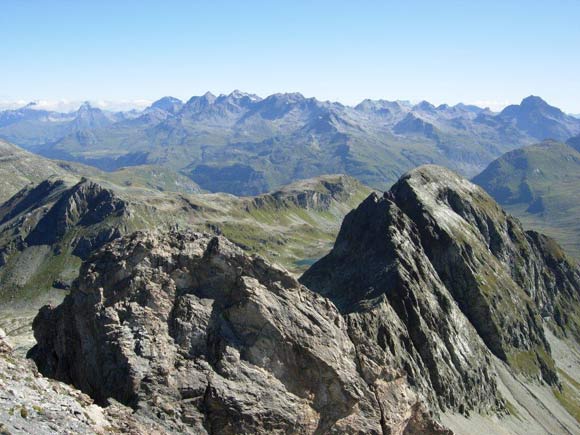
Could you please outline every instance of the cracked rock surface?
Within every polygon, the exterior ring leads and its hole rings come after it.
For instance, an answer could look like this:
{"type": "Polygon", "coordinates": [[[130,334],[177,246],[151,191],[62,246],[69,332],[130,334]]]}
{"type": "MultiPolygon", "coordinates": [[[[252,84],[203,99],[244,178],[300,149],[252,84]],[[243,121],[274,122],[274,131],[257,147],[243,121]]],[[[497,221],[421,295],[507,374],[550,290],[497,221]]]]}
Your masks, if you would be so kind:
{"type": "Polygon", "coordinates": [[[308,290],[286,272],[258,257],[250,257],[223,237],[192,233],[150,233],[139,233],[114,241],[85,263],[71,293],[59,307],[44,307],[33,324],[38,345],[29,353],[44,374],[76,386],[103,405],[110,397],[135,409],[136,413],[159,422],[168,431],[191,433],[374,433],[379,434],[448,433],[431,419],[404,378],[394,373],[372,383],[348,334],[346,322],[332,302],[308,290]]]}
{"type": "Polygon", "coordinates": [[[300,279],[306,286],[333,301],[345,316],[349,333],[369,372],[378,379],[373,368],[386,366],[401,370],[434,408],[463,413],[473,410],[485,413],[500,410],[504,404],[497,390],[497,376],[490,363],[492,354],[510,365],[513,370],[529,378],[558,388],[559,379],[543,327],[547,326],[560,336],[577,339],[580,301],[580,270],[575,262],[569,259],[554,241],[540,234],[524,230],[518,221],[505,213],[482,189],[447,169],[428,165],[409,171],[383,197],[373,193],[346,217],[332,252],[311,267],[300,279]]]}

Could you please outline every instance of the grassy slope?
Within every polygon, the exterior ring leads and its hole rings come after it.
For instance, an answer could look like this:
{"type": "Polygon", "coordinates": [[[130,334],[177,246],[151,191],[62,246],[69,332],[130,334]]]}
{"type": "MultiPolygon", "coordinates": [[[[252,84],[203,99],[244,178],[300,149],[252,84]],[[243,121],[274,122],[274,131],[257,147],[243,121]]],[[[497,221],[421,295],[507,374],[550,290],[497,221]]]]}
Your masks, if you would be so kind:
{"type": "MultiPolygon", "coordinates": [[[[34,297],[49,289],[55,280],[69,280],[75,276],[81,261],[72,255],[74,241],[83,236],[95,234],[102,228],[117,227],[124,234],[143,229],[178,227],[223,234],[252,253],[258,253],[298,274],[305,269],[309,262],[320,257],[330,250],[344,216],[369,194],[370,190],[355,180],[344,176],[326,176],[317,179],[303,181],[276,192],[255,197],[237,197],[225,194],[189,194],[166,192],[139,186],[137,182],[118,186],[110,182],[97,181],[113,190],[116,195],[128,203],[128,213],[120,218],[116,216],[98,224],[87,227],[79,225],[70,229],[58,246],[32,246],[14,251],[6,258],[6,264],[0,268],[0,298],[4,300],[14,300],[34,297]],[[340,186],[344,191],[331,196],[330,189],[340,186]],[[300,199],[309,198],[310,203],[301,203],[300,199]]],[[[0,250],[25,238],[27,233],[44,212],[40,209],[34,214],[27,211],[0,226],[0,250]]],[[[48,210],[59,197],[56,193],[42,208],[48,210]]],[[[64,189],[76,183],[78,179],[70,176],[64,189]]]]}
{"type": "Polygon", "coordinates": [[[507,153],[489,165],[487,169],[473,179],[483,187],[510,213],[518,217],[526,228],[533,228],[552,236],[571,254],[580,259],[580,153],[565,144],[549,141],[527,147],[507,153]]]}
{"type": "Polygon", "coordinates": [[[168,168],[152,166],[134,166],[117,170],[113,172],[104,172],[92,167],[76,163],[48,159],[28,152],[10,143],[0,140],[0,203],[5,201],[26,185],[35,184],[51,176],[78,178],[82,176],[87,176],[99,182],[113,186],[131,186],[162,191],[188,193],[200,193],[201,189],[190,179],[168,168]]]}
{"type": "Polygon", "coordinates": [[[43,158],[27,152],[9,143],[0,140],[0,203],[6,200],[27,184],[33,183],[37,183],[52,175],[64,175],[68,172],[62,168],[55,162],[49,161],[43,158]]]}

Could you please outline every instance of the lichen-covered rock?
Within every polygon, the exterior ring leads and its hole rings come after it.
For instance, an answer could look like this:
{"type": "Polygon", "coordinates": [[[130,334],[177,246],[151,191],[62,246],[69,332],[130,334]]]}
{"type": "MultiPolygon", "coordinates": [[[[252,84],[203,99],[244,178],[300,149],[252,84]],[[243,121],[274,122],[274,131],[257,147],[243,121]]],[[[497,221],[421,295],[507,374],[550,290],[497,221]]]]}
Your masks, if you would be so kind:
{"type": "Polygon", "coordinates": [[[258,257],[249,257],[224,238],[192,233],[139,233],[114,241],[84,264],[70,295],[57,308],[45,307],[35,319],[34,328],[37,345],[30,354],[43,374],[75,385],[103,405],[111,398],[135,408],[137,414],[157,420],[169,431],[184,433],[238,434],[243,433],[371,433],[380,434],[447,433],[426,411],[405,379],[385,366],[369,368],[350,339],[345,321],[333,303],[302,286],[289,274],[258,257]]]}

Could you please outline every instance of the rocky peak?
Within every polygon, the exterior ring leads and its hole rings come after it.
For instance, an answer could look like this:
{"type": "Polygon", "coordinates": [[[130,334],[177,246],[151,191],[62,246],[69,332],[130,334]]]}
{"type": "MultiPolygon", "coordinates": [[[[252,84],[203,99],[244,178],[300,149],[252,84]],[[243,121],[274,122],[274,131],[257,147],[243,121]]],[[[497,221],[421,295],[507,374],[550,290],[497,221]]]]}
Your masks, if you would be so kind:
{"type": "Polygon", "coordinates": [[[255,103],[259,102],[261,99],[255,95],[244,93],[238,90],[236,90],[227,95],[223,95],[223,94],[216,98],[215,105],[218,106],[218,113],[225,115],[240,114],[245,112],[253,107],[255,103]]]}
{"type": "Polygon", "coordinates": [[[297,107],[306,108],[313,108],[319,103],[314,99],[306,99],[301,93],[278,93],[269,96],[260,101],[257,108],[262,116],[267,119],[274,119],[282,117],[289,112],[297,107]]]}
{"type": "Polygon", "coordinates": [[[521,100],[520,107],[527,109],[548,109],[553,108],[544,100],[538,96],[531,95],[521,100]]]}
{"type": "Polygon", "coordinates": [[[212,105],[215,101],[217,97],[208,91],[204,95],[191,97],[184,105],[184,110],[194,113],[201,111],[207,108],[212,105]]]}
{"type": "Polygon", "coordinates": [[[93,108],[89,101],[85,101],[79,106],[78,113],[87,113],[94,109],[93,108]]]}
{"type": "Polygon", "coordinates": [[[400,119],[411,110],[412,106],[411,106],[405,102],[398,101],[376,100],[365,99],[353,108],[357,111],[377,115],[385,119],[389,122],[395,122],[400,119]]]}
{"type": "Polygon", "coordinates": [[[184,103],[180,100],[174,97],[166,96],[154,102],[151,106],[151,108],[159,109],[172,114],[177,114],[182,107],[184,103]]]}
{"type": "Polygon", "coordinates": [[[421,101],[421,102],[414,106],[413,105],[413,110],[416,111],[420,111],[430,113],[434,112],[437,108],[432,104],[427,101],[421,101]]]}
{"type": "Polygon", "coordinates": [[[245,105],[251,103],[260,101],[261,99],[260,97],[254,94],[246,93],[236,89],[226,96],[224,96],[227,101],[234,102],[240,102],[245,105]]]}
{"type": "Polygon", "coordinates": [[[349,336],[344,319],[331,302],[302,286],[286,272],[258,257],[249,257],[224,238],[196,233],[150,233],[138,233],[114,241],[86,262],[70,294],[60,306],[43,308],[33,323],[38,345],[29,353],[44,374],[73,384],[101,403],[113,398],[134,408],[137,416],[154,419],[170,431],[185,433],[301,433],[438,434],[449,433],[427,415],[407,382],[387,367],[366,366],[349,336]]]}
{"type": "Polygon", "coordinates": [[[107,126],[113,123],[113,120],[108,117],[107,114],[100,109],[92,106],[89,101],[85,101],[76,112],[74,120],[74,127],[78,130],[90,130],[107,126]]]}
{"type": "Polygon", "coordinates": [[[397,134],[420,134],[432,139],[437,139],[437,130],[433,124],[425,120],[416,114],[414,113],[408,113],[405,117],[394,126],[393,132],[397,134]]]}
{"type": "MultiPolygon", "coordinates": [[[[532,95],[523,99],[519,106],[510,106],[513,107],[518,107],[519,110],[513,112],[515,115],[521,117],[526,117],[534,114],[546,116],[553,118],[560,119],[564,118],[566,115],[558,108],[550,105],[540,97],[532,95]]],[[[502,111],[503,114],[511,113],[509,107],[502,111]]]]}
{"type": "Polygon", "coordinates": [[[127,211],[127,204],[116,196],[111,190],[104,188],[98,184],[83,178],[79,183],[67,190],[39,221],[33,230],[27,235],[26,242],[30,245],[51,245],[60,240],[70,228],[77,225],[85,227],[97,224],[110,217],[118,217],[127,211]]]}
{"type": "Polygon", "coordinates": [[[554,139],[563,141],[580,132],[580,120],[566,114],[556,107],[550,105],[539,97],[533,96],[523,99],[520,105],[510,105],[497,115],[500,120],[514,124],[518,128],[537,140],[554,139]]]}
{"type": "Polygon", "coordinates": [[[393,358],[409,378],[428,394],[434,390],[441,407],[493,405],[497,397],[488,352],[510,364],[516,371],[551,384],[558,384],[558,379],[543,328],[544,321],[559,334],[577,337],[580,278],[578,267],[566,257],[552,240],[523,229],[518,221],[509,216],[480,188],[449,170],[434,166],[423,166],[404,175],[383,197],[373,194],[346,217],[332,252],[307,271],[301,279],[304,284],[332,300],[347,317],[350,335],[361,337],[360,346],[364,348],[375,347],[374,358],[393,358]],[[461,343],[470,343],[467,350],[461,343]],[[461,376],[449,375],[459,372],[461,376]]]}
{"type": "Polygon", "coordinates": [[[453,108],[461,111],[469,112],[474,114],[478,114],[485,111],[487,109],[484,109],[475,105],[461,103],[457,103],[453,108]]]}

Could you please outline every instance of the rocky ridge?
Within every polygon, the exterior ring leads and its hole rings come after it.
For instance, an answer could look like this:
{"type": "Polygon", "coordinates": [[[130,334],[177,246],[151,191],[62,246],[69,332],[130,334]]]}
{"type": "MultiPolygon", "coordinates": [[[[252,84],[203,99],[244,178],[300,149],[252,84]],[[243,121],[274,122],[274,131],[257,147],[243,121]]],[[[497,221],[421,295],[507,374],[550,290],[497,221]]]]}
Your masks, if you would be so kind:
{"type": "Polygon", "coordinates": [[[111,397],[134,408],[137,414],[159,421],[167,430],[191,433],[370,433],[384,434],[448,433],[431,419],[403,377],[385,377],[370,385],[362,371],[356,349],[347,334],[345,321],[333,304],[309,291],[283,270],[258,257],[249,257],[223,237],[191,233],[137,233],[113,242],[85,263],[71,293],[59,307],[44,307],[35,320],[34,327],[38,344],[30,353],[43,374],[73,384],[103,404],[111,397]]]}
{"type": "MultiPolygon", "coordinates": [[[[75,180],[66,180],[59,178],[49,178],[36,186],[26,187],[0,206],[0,279],[6,292],[16,291],[20,288],[32,285],[35,276],[57,267],[49,263],[73,254],[77,258],[86,258],[89,253],[115,238],[120,236],[129,211],[127,202],[119,198],[113,191],[87,179],[75,180]]],[[[68,261],[62,264],[62,270],[55,271],[55,279],[72,263],[68,261]]],[[[77,270],[71,270],[72,278],[76,275],[77,270]]]]}
{"type": "Polygon", "coordinates": [[[383,196],[373,194],[346,217],[332,252],[311,267],[301,278],[302,283],[332,300],[346,317],[350,335],[363,351],[371,347],[374,360],[387,359],[406,372],[412,384],[417,385],[432,404],[435,391],[439,408],[492,408],[498,404],[493,371],[489,364],[489,353],[509,364],[517,372],[556,386],[559,381],[543,327],[548,326],[559,335],[578,339],[578,309],[580,305],[580,270],[575,262],[569,259],[553,240],[532,231],[525,232],[518,221],[508,215],[480,188],[452,172],[436,166],[424,166],[409,172],[383,196]]]}

